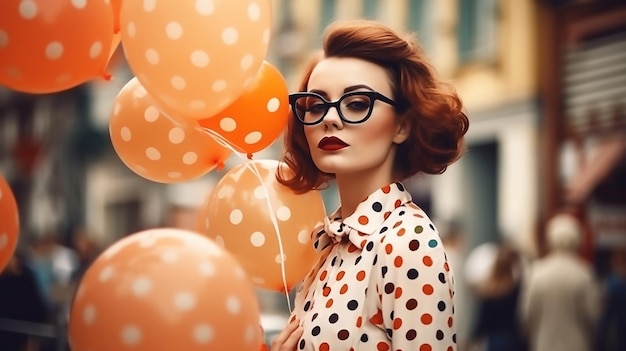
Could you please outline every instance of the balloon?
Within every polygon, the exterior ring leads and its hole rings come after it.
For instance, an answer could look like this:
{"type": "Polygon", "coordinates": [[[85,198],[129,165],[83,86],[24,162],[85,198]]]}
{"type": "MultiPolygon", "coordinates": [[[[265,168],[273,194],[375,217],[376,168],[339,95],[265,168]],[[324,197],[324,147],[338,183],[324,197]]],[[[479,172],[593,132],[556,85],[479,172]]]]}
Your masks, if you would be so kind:
{"type": "MultiPolygon", "coordinates": [[[[200,210],[198,231],[215,240],[235,256],[258,287],[276,291],[285,291],[282,273],[282,268],[284,264],[286,289],[290,290],[304,278],[316,260],[316,255],[311,242],[312,229],[325,217],[324,203],[319,192],[313,191],[298,195],[276,181],[275,175],[280,162],[271,160],[253,160],[235,167],[225,174],[216,185],[200,210]],[[271,215],[275,218],[278,225],[280,240],[273,224],[271,215]],[[257,167],[260,179],[247,167],[257,167]],[[281,259],[280,243],[282,243],[283,255],[281,259]]],[[[285,163],[280,165],[285,172],[290,172],[285,163]]]]}
{"type": "Polygon", "coordinates": [[[267,0],[181,0],[177,1],[123,1],[120,18],[123,48],[129,65],[142,84],[158,102],[164,110],[195,120],[216,114],[233,102],[247,84],[251,82],[262,63],[268,47],[271,27],[271,2],[267,0]]]}
{"type": "Polygon", "coordinates": [[[106,249],[90,266],[81,280],[71,305],[68,332],[71,351],[108,350],[158,351],[163,350],[232,350],[257,351],[261,345],[260,312],[254,287],[236,260],[212,241],[196,233],[180,229],[161,228],[143,231],[123,238],[106,249]]]}
{"type": "Polygon", "coordinates": [[[199,120],[199,124],[216,132],[228,141],[238,150],[250,154],[264,149],[273,143],[282,132],[287,124],[289,114],[288,87],[280,72],[268,62],[264,61],[254,80],[234,102],[224,110],[210,118],[199,120]]]}
{"type": "Polygon", "coordinates": [[[4,269],[13,255],[17,245],[19,230],[19,221],[18,210],[15,198],[12,191],[7,182],[1,174],[0,176],[0,273],[4,269]]]}
{"type": "Polygon", "coordinates": [[[0,84],[15,90],[30,93],[50,93],[68,89],[98,77],[107,77],[105,70],[109,55],[109,46],[112,42],[113,32],[113,15],[107,0],[80,1],[72,0],[1,0],[0,5],[0,84]]]}
{"type": "Polygon", "coordinates": [[[118,33],[120,29],[120,15],[122,3],[122,0],[110,0],[110,4],[113,11],[114,25],[114,33],[118,33]]]}
{"type": "Polygon", "coordinates": [[[126,166],[139,175],[154,182],[171,183],[192,180],[204,175],[217,167],[220,168],[231,154],[230,150],[220,145],[209,135],[199,128],[184,121],[176,121],[164,115],[158,108],[151,104],[151,97],[141,85],[136,78],[132,78],[122,89],[116,98],[109,126],[110,135],[114,149],[126,166]]]}

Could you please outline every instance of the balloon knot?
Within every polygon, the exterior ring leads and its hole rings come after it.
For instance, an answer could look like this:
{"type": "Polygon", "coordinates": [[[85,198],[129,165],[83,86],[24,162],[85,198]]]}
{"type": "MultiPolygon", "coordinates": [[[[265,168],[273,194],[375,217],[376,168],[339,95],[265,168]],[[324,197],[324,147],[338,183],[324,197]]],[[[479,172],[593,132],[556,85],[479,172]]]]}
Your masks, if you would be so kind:
{"type": "Polygon", "coordinates": [[[223,161],[217,161],[216,164],[216,169],[219,171],[221,171],[223,168],[225,164],[223,161]]]}
{"type": "Polygon", "coordinates": [[[252,153],[248,153],[247,156],[248,159],[251,160],[253,159],[253,154],[252,153]]]}
{"type": "Polygon", "coordinates": [[[112,78],[112,74],[108,72],[103,72],[102,75],[103,79],[107,81],[110,81],[112,78]]]}

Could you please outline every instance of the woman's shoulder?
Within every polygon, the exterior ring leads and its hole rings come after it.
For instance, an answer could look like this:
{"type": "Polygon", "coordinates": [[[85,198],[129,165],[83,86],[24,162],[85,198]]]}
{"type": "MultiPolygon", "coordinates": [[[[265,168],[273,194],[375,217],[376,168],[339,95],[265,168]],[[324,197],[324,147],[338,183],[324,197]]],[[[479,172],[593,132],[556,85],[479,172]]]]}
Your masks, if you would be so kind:
{"type": "Polygon", "coordinates": [[[419,247],[421,250],[428,249],[438,249],[442,247],[438,231],[434,224],[425,212],[418,206],[412,202],[400,206],[393,211],[389,215],[382,224],[376,235],[381,243],[391,243],[405,246],[411,248],[419,247]]]}

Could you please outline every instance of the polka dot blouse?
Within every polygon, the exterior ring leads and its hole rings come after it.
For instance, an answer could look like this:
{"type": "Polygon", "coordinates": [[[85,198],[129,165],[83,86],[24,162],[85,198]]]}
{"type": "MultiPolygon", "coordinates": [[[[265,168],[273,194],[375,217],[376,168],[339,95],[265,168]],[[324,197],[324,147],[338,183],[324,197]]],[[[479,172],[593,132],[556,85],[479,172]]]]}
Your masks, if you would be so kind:
{"type": "Polygon", "coordinates": [[[300,318],[305,332],[297,345],[296,350],[321,351],[376,350],[387,351],[456,351],[453,298],[454,292],[453,276],[437,231],[425,213],[413,203],[409,194],[401,183],[393,183],[374,192],[359,205],[353,214],[341,221],[338,210],[313,232],[314,246],[322,256],[298,289],[292,318],[300,318]]]}

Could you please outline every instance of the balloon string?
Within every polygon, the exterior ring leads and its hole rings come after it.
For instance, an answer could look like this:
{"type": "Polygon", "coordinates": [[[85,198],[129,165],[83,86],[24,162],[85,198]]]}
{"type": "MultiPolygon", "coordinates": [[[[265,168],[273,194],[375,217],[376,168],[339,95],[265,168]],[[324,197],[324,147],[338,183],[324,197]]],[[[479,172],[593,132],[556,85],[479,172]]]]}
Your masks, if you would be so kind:
{"type": "Polygon", "coordinates": [[[229,149],[242,160],[244,164],[255,176],[262,186],[264,193],[268,210],[278,241],[280,258],[281,274],[283,285],[283,289],[287,302],[289,313],[291,314],[292,310],[291,301],[289,296],[289,292],[286,280],[285,257],[281,233],[278,224],[278,222],[271,203],[269,193],[265,185],[256,165],[249,154],[244,157],[242,153],[236,150],[230,143],[230,142],[221,135],[213,130],[207,128],[197,127],[213,137],[217,143],[229,149]]]}

